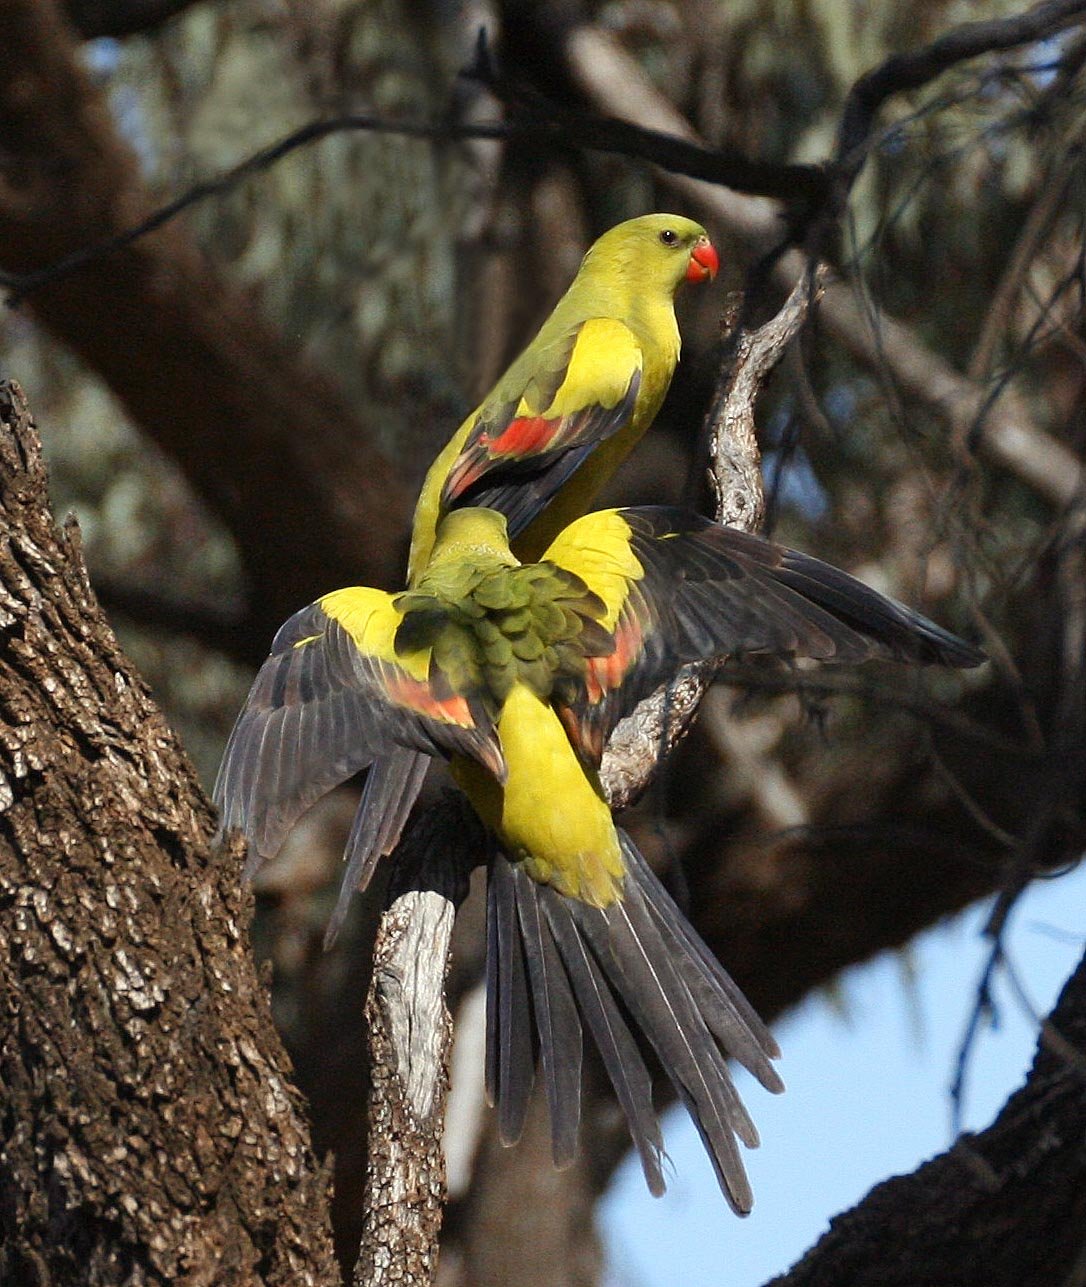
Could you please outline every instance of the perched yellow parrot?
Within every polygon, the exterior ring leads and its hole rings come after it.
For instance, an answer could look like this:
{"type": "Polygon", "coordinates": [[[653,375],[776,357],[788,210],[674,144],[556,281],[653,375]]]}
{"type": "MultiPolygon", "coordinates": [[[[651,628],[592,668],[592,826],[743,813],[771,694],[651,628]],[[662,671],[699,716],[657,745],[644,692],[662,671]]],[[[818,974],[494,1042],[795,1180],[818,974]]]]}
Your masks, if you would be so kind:
{"type": "MultiPolygon", "coordinates": [[[[224,828],[241,828],[252,846],[252,863],[275,852],[296,818],[321,795],[396,746],[449,758],[454,776],[497,843],[488,882],[487,1087],[506,1143],[519,1137],[534,1077],[537,1046],[551,1111],[553,1154],[559,1167],[573,1160],[578,1135],[583,1024],[597,1042],[653,1193],[663,1192],[662,1149],[650,1078],[634,1029],[643,1032],[698,1126],[729,1204],[743,1214],[753,1202],[736,1143],[755,1146],[758,1135],[731,1082],[726,1059],[736,1058],[769,1090],[779,1090],[775,1041],[612,819],[597,773],[605,739],[622,716],[687,662],[748,652],[849,662],[877,656],[971,667],[984,658],[974,647],[823,562],[675,508],[629,508],[589,514],[560,532],[538,563],[520,563],[510,548],[504,515],[486,508],[454,509],[440,521],[428,563],[410,589],[396,595],[357,586],[330,594],[295,615],[279,631],[228,743],[215,793],[224,828]]],[[[349,866],[335,920],[369,872],[349,866]]]]}
{"type": "MultiPolygon", "coordinates": [[[[491,507],[505,514],[514,550],[522,558],[535,559],[566,525],[581,514],[654,420],[672,379],[681,349],[673,298],[681,283],[712,280],[720,262],[703,226],[676,214],[652,214],[623,222],[603,234],[588,251],[575,278],[533,340],[463,423],[428,471],[414,515],[408,579],[412,585],[427,567],[438,521],[448,510],[466,505],[491,507]]],[[[369,774],[348,846],[348,858],[365,868],[394,848],[426,775],[427,759],[403,747],[391,756],[378,758],[369,774]]]]}
{"type": "Polygon", "coordinates": [[[703,226],[678,215],[652,214],[623,222],[603,234],[588,251],[575,278],[534,339],[498,381],[481,405],[468,416],[428,471],[414,515],[408,579],[412,584],[427,566],[439,518],[450,509],[467,504],[492,508],[504,514],[518,555],[534,559],[568,523],[581,514],[655,418],[672,379],[681,349],[673,296],[681,283],[714,278],[720,262],[703,226]]]}

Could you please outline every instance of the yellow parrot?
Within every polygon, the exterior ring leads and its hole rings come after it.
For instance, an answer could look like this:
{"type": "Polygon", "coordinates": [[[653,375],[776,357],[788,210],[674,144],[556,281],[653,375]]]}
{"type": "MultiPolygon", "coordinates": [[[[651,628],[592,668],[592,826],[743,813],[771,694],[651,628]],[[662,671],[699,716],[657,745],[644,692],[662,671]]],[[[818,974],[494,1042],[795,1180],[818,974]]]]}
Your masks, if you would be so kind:
{"type": "Polygon", "coordinates": [[[428,471],[415,512],[408,575],[412,584],[427,565],[438,521],[447,510],[467,504],[492,508],[505,514],[513,544],[520,557],[535,558],[568,523],[581,514],[655,418],[672,379],[680,353],[680,338],[674,311],[674,295],[682,282],[712,280],[720,262],[703,226],[679,215],[653,214],[623,222],[603,234],[586,253],[578,273],[534,339],[498,381],[481,405],[467,417],[428,471]]]}
{"type": "MultiPolygon", "coordinates": [[[[850,662],[876,656],[971,667],[984,659],[977,649],[824,562],[681,510],[661,507],[608,510],[583,517],[559,533],[538,563],[520,563],[510,548],[505,517],[492,509],[465,507],[441,518],[426,568],[399,595],[357,586],[326,595],[281,627],[231,735],[215,790],[224,828],[241,828],[251,845],[251,865],[274,853],[299,815],[320,796],[396,746],[449,759],[454,776],[497,843],[488,881],[487,1087],[506,1143],[519,1137],[534,1079],[537,1043],[550,1106],[554,1162],[566,1166],[576,1153],[584,1024],[598,1045],[653,1193],[663,1192],[662,1147],[649,1074],[633,1029],[642,1031],[697,1124],[728,1202],[742,1214],[753,1202],[736,1141],[756,1145],[757,1133],[732,1084],[726,1061],[735,1057],[771,1092],[783,1088],[770,1060],[779,1053],[772,1037],[611,817],[597,774],[604,743],[619,719],[687,662],[749,652],[850,662]]],[[[369,873],[356,850],[348,869],[331,931],[369,873]]]]}
{"type": "MultiPolygon", "coordinates": [[[[413,585],[428,564],[438,522],[448,510],[466,505],[490,507],[504,513],[515,552],[522,558],[535,559],[566,525],[581,514],[654,420],[671,381],[681,351],[674,309],[674,296],[681,283],[712,280],[720,263],[704,227],[682,216],[657,213],[622,222],[605,233],[590,247],[573,281],[536,336],[454,434],[428,472],[415,510],[407,581],[413,585]]],[[[348,847],[349,859],[365,867],[394,848],[426,775],[427,759],[401,747],[391,756],[379,757],[369,772],[348,847]]]]}

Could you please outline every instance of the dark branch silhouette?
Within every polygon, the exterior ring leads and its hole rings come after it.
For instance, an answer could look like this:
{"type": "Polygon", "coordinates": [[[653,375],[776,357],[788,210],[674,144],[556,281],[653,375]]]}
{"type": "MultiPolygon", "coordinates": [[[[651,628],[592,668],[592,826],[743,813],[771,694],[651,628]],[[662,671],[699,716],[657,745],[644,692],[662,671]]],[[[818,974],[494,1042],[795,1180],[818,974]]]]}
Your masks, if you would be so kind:
{"type": "Polygon", "coordinates": [[[815,229],[813,244],[823,252],[868,152],[877,112],[890,96],[922,87],[953,66],[986,53],[1013,48],[1051,36],[1086,16],[1086,0],[1051,0],[1028,13],[1011,18],[965,24],[914,53],[892,57],[856,82],[846,101],[833,159],[822,165],[776,164],[750,159],[734,148],[712,148],[609,116],[586,113],[561,106],[527,85],[511,83],[495,71],[482,33],[474,63],[463,75],[486,86],[511,111],[510,121],[486,123],[395,121],[370,113],[352,113],[310,122],[213,178],[196,184],[130,229],[81,248],[31,273],[0,272],[0,284],[8,290],[8,304],[15,308],[43,286],[130,245],[202,201],[226,193],[250,177],[267,170],[298,149],[340,132],[370,132],[446,142],[514,139],[558,151],[577,149],[614,154],[657,165],[669,172],[714,183],[748,195],[777,199],[784,204],[785,245],[804,242],[815,229]]]}
{"type": "Polygon", "coordinates": [[[858,80],[849,92],[843,111],[835,148],[835,160],[850,181],[855,177],[865,158],[878,111],[891,96],[923,87],[954,66],[982,55],[1011,49],[1050,37],[1086,17],[1086,0],[1048,0],[1025,13],[1005,18],[963,24],[917,50],[891,57],[858,80]]]}

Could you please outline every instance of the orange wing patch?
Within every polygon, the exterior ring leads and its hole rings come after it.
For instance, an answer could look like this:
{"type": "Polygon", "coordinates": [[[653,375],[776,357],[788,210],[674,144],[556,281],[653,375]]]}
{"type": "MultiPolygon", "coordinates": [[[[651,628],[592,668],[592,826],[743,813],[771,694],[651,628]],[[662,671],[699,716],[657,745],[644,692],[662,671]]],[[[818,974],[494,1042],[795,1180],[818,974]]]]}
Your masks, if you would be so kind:
{"type": "Polygon", "coordinates": [[[397,704],[444,723],[450,723],[465,728],[475,728],[475,722],[466,699],[459,695],[442,698],[436,696],[427,682],[416,680],[401,671],[387,678],[386,687],[390,699],[397,704]]]}
{"type": "Polygon", "coordinates": [[[643,634],[639,621],[631,614],[619,622],[614,634],[614,648],[608,655],[587,658],[585,682],[587,698],[590,703],[595,704],[603,700],[606,695],[620,687],[642,650],[643,634]]]}

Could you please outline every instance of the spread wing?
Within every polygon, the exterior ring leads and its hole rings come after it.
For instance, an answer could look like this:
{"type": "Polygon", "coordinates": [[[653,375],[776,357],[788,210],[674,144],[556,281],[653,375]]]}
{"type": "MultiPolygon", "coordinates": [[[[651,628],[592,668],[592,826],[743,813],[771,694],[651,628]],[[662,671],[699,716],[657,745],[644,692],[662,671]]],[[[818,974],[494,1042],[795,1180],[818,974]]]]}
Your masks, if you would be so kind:
{"type": "Polygon", "coordinates": [[[585,756],[597,763],[607,737],[618,721],[686,663],[747,652],[852,662],[879,656],[924,663],[971,667],[984,661],[984,653],[915,612],[818,559],[676,508],[644,507],[593,513],[569,526],[549,548],[544,558],[576,573],[608,606],[602,624],[613,632],[614,648],[605,656],[588,657],[583,694],[562,713],[570,737],[585,756]]]}
{"type": "Polygon", "coordinates": [[[223,829],[240,828],[251,845],[247,876],[277,851],[291,826],[313,802],[382,755],[403,747],[439,756],[459,751],[480,761],[500,778],[505,772],[491,715],[480,699],[454,692],[432,668],[429,650],[397,656],[393,639],[403,617],[390,594],[360,587],[336,591],[297,613],[277,633],[228,741],[214,791],[223,829]]]}
{"type": "Polygon", "coordinates": [[[506,515],[510,537],[525,529],[598,445],[629,424],[640,391],[643,361],[641,346],[625,324],[609,318],[593,318],[580,323],[559,338],[529,346],[484,402],[459,454],[446,477],[441,496],[442,509],[473,505],[496,509],[506,515]]]}

